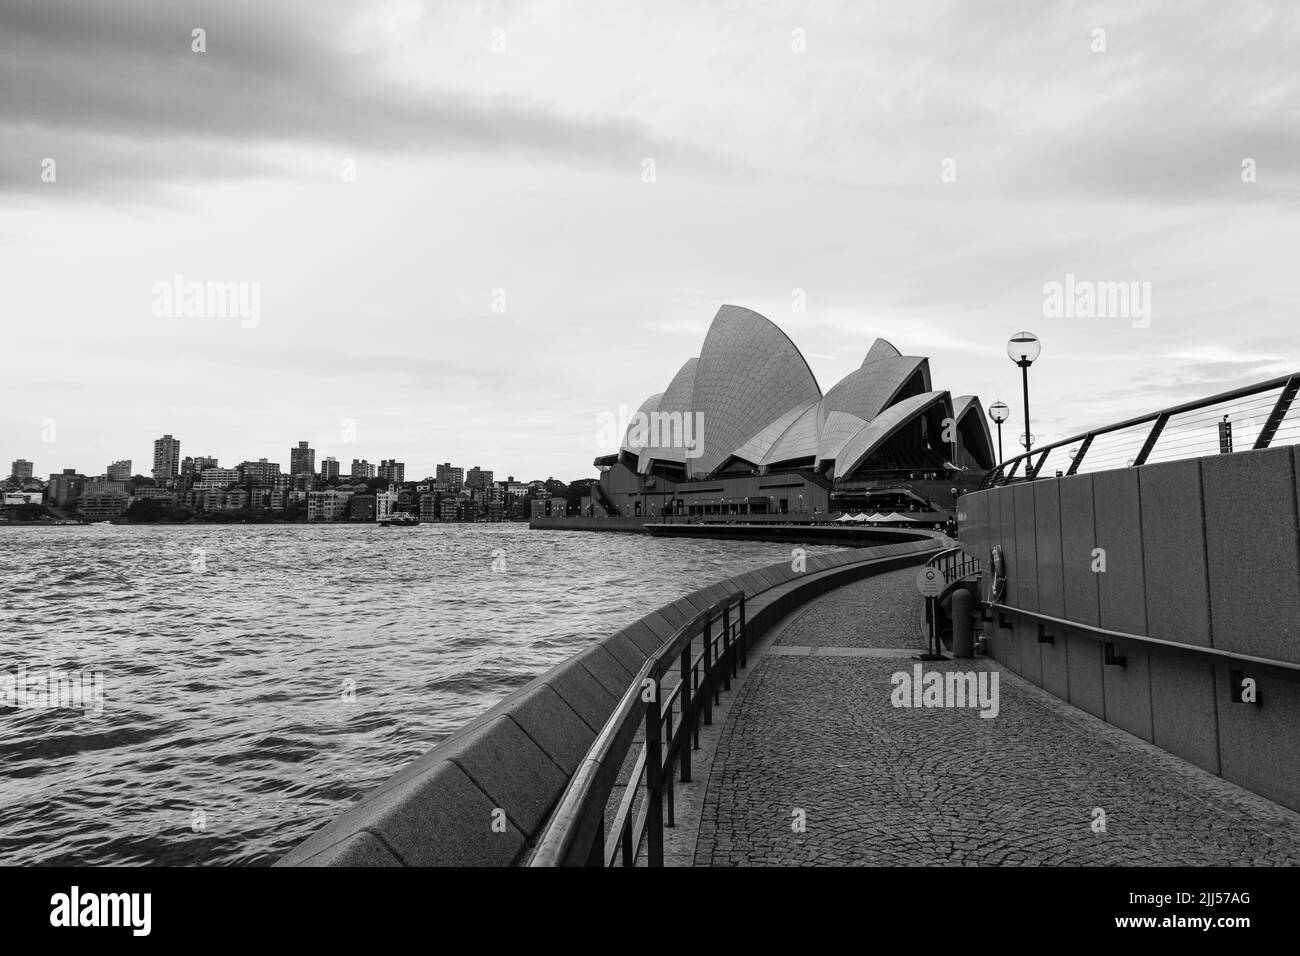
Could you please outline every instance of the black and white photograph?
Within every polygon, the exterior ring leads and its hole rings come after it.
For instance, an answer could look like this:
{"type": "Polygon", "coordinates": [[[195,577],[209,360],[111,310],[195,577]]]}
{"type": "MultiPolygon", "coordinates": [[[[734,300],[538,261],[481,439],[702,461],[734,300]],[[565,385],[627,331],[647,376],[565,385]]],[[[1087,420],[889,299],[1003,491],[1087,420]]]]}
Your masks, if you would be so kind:
{"type": "Polygon", "coordinates": [[[565,940],[598,911],[623,938],[644,934],[649,913],[721,907],[719,868],[744,912],[796,893],[845,918],[863,906],[907,920],[980,919],[980,938],[1190,940],[1249,947],[1285,931],[1300,832],[1300,10],[1284,0],[915,0],[620,0],[0,0],[0,490],[0,916],[18,940],[217,943],[211,912],[261,926],[263,942],[335,942],[337,914],[354,910],[393,934],[472,910],[488,891],[540,901],[565,940]],[[591,868],[694,870],[651,883],[582,877],[591,868]]]}

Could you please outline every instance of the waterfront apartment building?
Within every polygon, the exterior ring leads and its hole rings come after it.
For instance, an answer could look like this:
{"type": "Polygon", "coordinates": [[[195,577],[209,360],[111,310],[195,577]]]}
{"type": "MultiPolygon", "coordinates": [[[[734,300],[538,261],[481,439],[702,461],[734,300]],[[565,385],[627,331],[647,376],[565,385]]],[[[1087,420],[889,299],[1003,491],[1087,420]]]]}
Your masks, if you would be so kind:
{"type": "Polygon", "coordinates": [[[134,489],[133,496],[133,500],[158,500],[175,502],[177,497],[176,494],[165,489],[153,486],[142,486],[134,489]]]}
{"type": "Polygon", "coordinates": [[[531,505],[533,517],[552,516],[564,516],[567,512],[567,499],[555,497],[556,498],[539,498],[532,501],[531,505]]]}
{"type": "Polygon", "coordinates": [[[78,499],[77,506],[78,513],[85,519],[98,520],[104,520],[119,517],[125,513],[129,504],[129,498],[125,493],[109,491],[102,493],[84,495],[78,499]]]}
{"type": "Polygon", "coordinates": [[[83,485],[82,496],[94,496],[108,494],[127,494],[128,481],[109,480],[101,478],[88,478],[83,485]]]}
{"type": "Polygon", "coordinates": [[[235,511],[247,509],[249,504],[249,494],[241,488],[227,491],[209,490],[202,493],[202,508],[206,511],[235,511]]]}
{"type": "Polygon", "coordinates": [[[309,492],[307,496],[308,514],[308,521],[337,521],[342,520],[346,512],[348,501],[353,495],[352,490],[336,489],[309,492]]]}
{"type": "Polygon", "coordinates": [[[223,490],[231,485],[239,482],[241,473],[236,469],[208,468],[203,470],[198,481],[194,485],[194,489],[202,492],[217,490],[223,490]]]}
{"type": "Polygon", "coordinates": [[[388,519],[397,509],[400,497],[398,492],[390,490],[383,492],[378,492],[375,496],[375,521],[388,519]]]}
{"type": "Polygon", "coordinates": [[[12,462],[11,471],[11,477],[19,481],[32,479],[33,471],[34,467],[33,463],[24,459],[18,459],[12,462]]]}
{"type": "Polygon", "coordinates": [[[430,522],[439,520],[438,499],[436,495],[432,493],[424,493],[419,500],[419,516],[422,521],[430,522]]]}
{"type": "Polygon", "coordinates": [[[256,462],[244,461],[237,468],[240,483],[246,485],[273,486],[277,478],[281,476],[279,463],[273,463],[262,457],[256,462]]]}
{"type": "Polygon", "coordinates": [[[438,484],[447,491],[454,495],[459,493],[464,486],[464,469],[456,468],[449,463],[443,463],[436,466],[436,479],[438,484]]]}
{"type": "Polygon", "coordinates": [[[336,458],[331,456],[324,459],[321,463],[320,472],[320,476],[322,480],[327,481],[331,479],[336,479],[340,476],[339,463],[336,458]]]}
{"type": "Polygon", "coordinates": [[[171,435],[167,434],[154,442],[154,455],[152,477],[159,482],[173,481],[178,477],[180,462],[180,442],[171,435]]]}
{"type": "Polygon", "coordinates": [[[132,460],[127,459],[116,461],[107,466],[106,475],[109,480],[120,481],[129,481],[133,478],[132,471],[132,460]]]}
{"type": "Polygon", "coordinates": [[[353,459],[350,473],[350,477],[355,480],[366,480],[375,477],[375,467],[366,460],[353,459]]]}
{"type": "Polygon", "coordinates": [[[4,491],[2,500],[3,506],[7,507],[31,504],[39,505],[43,503],[44,491],[4,491]]]}
{"type": "Polygon", "coordinates": [[[290,464],[289,475],[294,476],[315,474],[315,450],[309,447],[307,441],[299,441],[296,448],[290,449],[290,464]]]}
{"type": "Polygon", "coordinates": [[[404,471],[405,467],[404,463],[399,462],[394,459],[382,460],[378,470],[378,477],[382,478],[386,478],[393,483],[400,484],[404,482],[404,471]]]}
{"type": "Polygon", "coordinates": [[[465,476],[465,484],[467,487],[482,490],[493,484],[493,471],[482,469],[478,466],[473,466],[465,476]]]}
{"type": "Polygon", "coordinates": [[[377,520],[377,496],[373,492],[363,494],[354,494],[351,498],[349,504],[349,520],[356,522],[372,522],[377,520]]]}
{"type": "Polygon", "coordinates": [[[440,512],[441,520],[445,522],[454,522],[462,520],[463,515],[470,504],[468,498],[464,498],[453,495],[446,495],[441,499],[440,512]]]}

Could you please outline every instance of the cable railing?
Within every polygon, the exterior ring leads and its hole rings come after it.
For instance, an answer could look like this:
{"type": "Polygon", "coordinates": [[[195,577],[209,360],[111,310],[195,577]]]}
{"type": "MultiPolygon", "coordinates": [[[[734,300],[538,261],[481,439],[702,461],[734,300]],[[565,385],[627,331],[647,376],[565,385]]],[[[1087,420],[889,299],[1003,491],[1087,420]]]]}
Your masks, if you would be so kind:
{"type": "Polygon", "coordinates": [[[1300,373],[1295,373],[1133,418],[1058,441],[1008,459],[989,472],[981,487],[988,488],[1013,482],[1123,468],[1234,451],[1300,443],[1300,407],[1293,411],[1293,402],[1300,389],[1300,373]]]}
{"type": "Polygon", "coordinates": [[[537,842],[529,866],[635,866],[645,845],[645,862],[652,867],[663,866],[663,826],[674,826],[674,763],[684,784],[691,781],[691,750],[699,748],[699,727],[712,724],[712,709],[741,668],[747,667],[748,641],[744,592],[738,590],[701,612],[685,624],[642,666],[576,771],[537,842]],[[639,732],[644,736],[615,809],[611,802],[639,732]],[[666,677],[677,680],[664,697],[666,677]],[[612,824],[606,828],[606,815],[614,809],[612,824]],[[699,654],[692,653],[699,638],[699,654]]]}

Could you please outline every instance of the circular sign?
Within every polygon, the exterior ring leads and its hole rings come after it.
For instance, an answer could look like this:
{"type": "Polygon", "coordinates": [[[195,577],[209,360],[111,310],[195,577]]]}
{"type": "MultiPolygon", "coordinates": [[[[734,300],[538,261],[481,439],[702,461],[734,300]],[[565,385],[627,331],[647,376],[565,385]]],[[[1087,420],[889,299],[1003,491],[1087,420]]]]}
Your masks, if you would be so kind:
{"type": "Polygon", "coordinates": [[[926,567],[919,572],[916,579],[917,588],[921,595],[930,598],[938,597],[942,592],[946,583],[943,575],[938,569],[931,567],[926,567]]]}

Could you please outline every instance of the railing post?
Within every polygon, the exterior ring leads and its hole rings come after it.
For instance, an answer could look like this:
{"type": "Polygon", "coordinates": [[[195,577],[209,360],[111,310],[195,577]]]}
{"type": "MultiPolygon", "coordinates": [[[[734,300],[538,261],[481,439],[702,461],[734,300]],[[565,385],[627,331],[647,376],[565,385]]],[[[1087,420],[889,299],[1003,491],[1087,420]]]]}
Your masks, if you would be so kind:
{"type": "Polygon", "coordinates": [[[683,720],[688,722],[688,733],[689,739],[679,751],[679,758],[681,762],[681,782],[690,782],[691,776],[690,749],[700,749],[698,725],[695,714],[695,699],[692,693],[691,678],[691,646],[689,642],[682,651],[680,664],[681,674],[681,695],[683,720]]]}
{"type": "Polygon", "coordinates": [[[712,709],[714,697],[712,689],[713,680],[712,669],[712,616],[711,611],[705,617],[703,636],[703,672],[701,676],[701,689],[704,694],[704,718],[703,722],[707,727],[712,725],[712,709]]]}
{"type": "MultiPolygon", "coordinates": [[[[674,783],[670,758],[662,782],[663,788],[666,792],[666,801],[667,815],[666,826],[675,828],[675,800],[674,783]]],[[[671,754],[673,747],[673,715],[671,705],[663,711],[664,725],[664,739],[666,743],[668,753],[671,754]]]]}
{"type": "Polygon", "coordinates": [[[746,599],[745,595],[742,591],[740,595],[739,608],[740,612],[739,633],[738,637],[741,649],[741,668],[747,668],[747,657],[748,643],[746,627],[746,599]]]}
{"type": "Polygon", "coordinates": [[[659,678],[656,674],[653,695],[647,707],[645,732],[646,743],[647,829],[647,859],[649,867],[663,867],[663,775],[661,725],[662,721],[660,698],[661,688],[659,678]]]}
{"type": "Polygon", "coordinates": [[[1093,441],[1094,435],[1089,433],[1084,439],[1076,453],[1067,471],[1067,476],[1072,476],[1077,473],[1093,441]]]}
{"type": "Polygon", "coordinates": [[[1278,429],[1284,420],[1291,405],[1300,389],[1300,377],[1292,376],[1284,385],[1276,403],[1260,432],[1254,445],[1254,449],[1263,449],[1268,448],[1278,429]]]}
{"type": "Polygon", "coordinates": [[[1152,452],[1158,439],[1170,417],[1169,413],[1161,413],[1156,419],[1143,445],[1133,460],[1133,466],[1140,466],[1144,464],[1152,452]]]}
{"type": "Polygon", "coordinates": [[[723,655],[722,660],[723,690],[730,691],[731,687],[732,653],[730,627],[730,611],[729,605],[724,607],[723,614],[723,655]]]}

